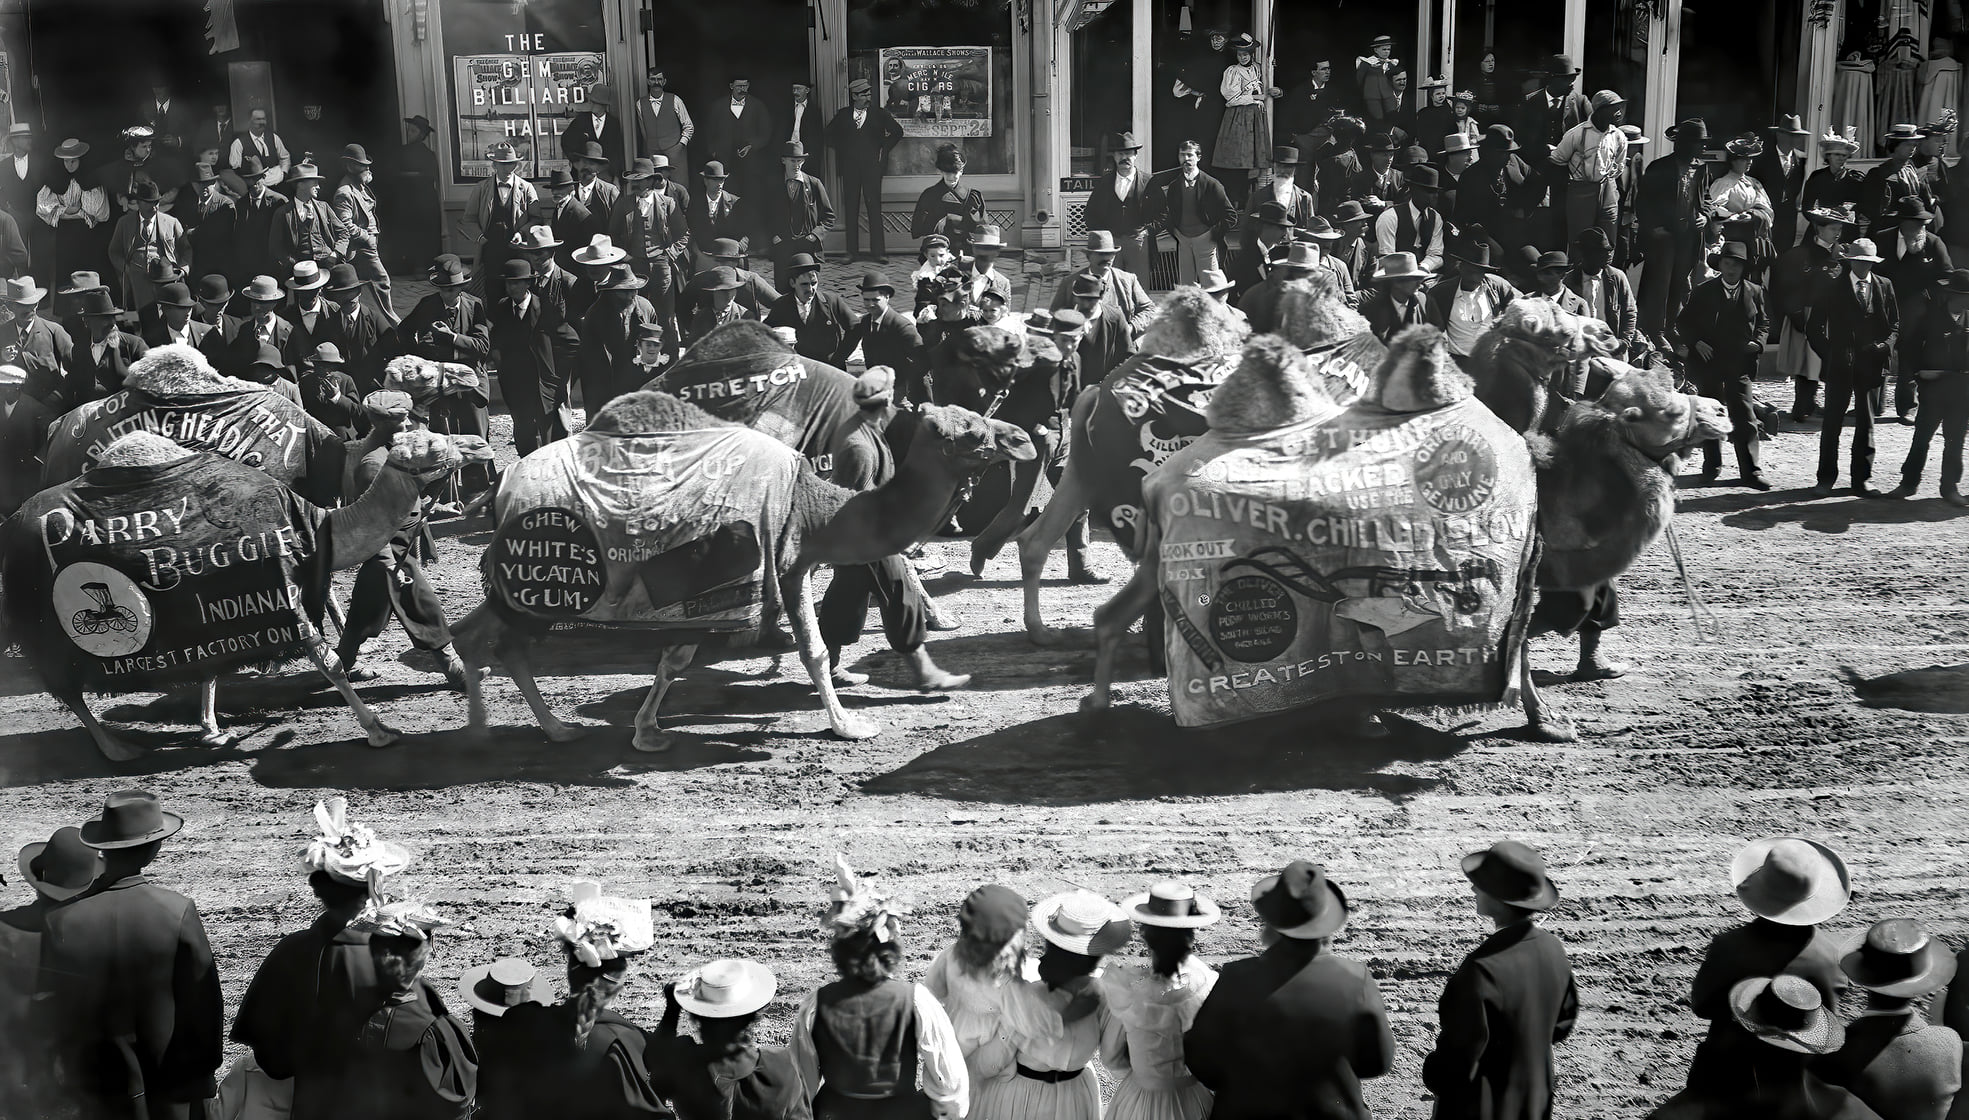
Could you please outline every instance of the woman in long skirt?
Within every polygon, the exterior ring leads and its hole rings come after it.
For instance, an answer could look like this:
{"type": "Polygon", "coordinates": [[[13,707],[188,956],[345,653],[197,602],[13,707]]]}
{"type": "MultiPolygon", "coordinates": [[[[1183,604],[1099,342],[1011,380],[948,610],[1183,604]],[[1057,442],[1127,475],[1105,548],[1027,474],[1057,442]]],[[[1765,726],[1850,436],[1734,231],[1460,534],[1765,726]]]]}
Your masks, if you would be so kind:
{"type": "Polygon", "coordinates": [[[45,265],[37,264],[37,270],[45,270],[53,280],[66,279],[72,272],[100,268],[107,244],[110,214],[108,195],[95,173],[84,171],[80,163],[91,147],[77,138],[66,139],[54,152],[60,165],[52,170],[37,193],[36,217],[52,234],[52,261],[45,265]]]}
{"type": "Polygon", "coordinates": [[[1117,906],[1094,893],[1082,890],[1044,900],[1033,910],[1033,923],[1048,943],[1033,978],[1010,986],[1003,1002],[1004,1019],[1014,1058],[1014,1075],[980,1086],[970,1120],[1099,1120],[1100,1089],[1087,1067],[1096,1056],[1111,1019],[1095,975],[1102,957],[1119,949],[1132,935],[1132,926],[1117,906]]]}
{"type": "Polygon", "coordinates": [[[1271,146],[1267,109],[1268,101],[1281,97],[1283,92],[1265,82],[1255,61],[1257,41],[1246,33],[1233,43],[1235,62],[1224,69],[1219,86],[1226,108],[1212,152],[1212,161],[1233,205],[1243,209],[1252,182],[1269,162],[1271,146]]]}
{"type": "Polygon", "coordinates": [[[1151,960],[1120,964],[1101,977],[1111,1016],[1102,1044],[1102,1063],[1121,1080],[1108,1107],[1107,1120],[1202,1120],[1210,1113],[1213,1094],[1191,1074],[1184,1062],[1184,1035],[1217,980],[1216,972],[1192,954],[1197,930],[1218,921],[1221,913],[1215,903],[1180,882],[1165,882],[1123,901],[1123,909],[1138,926],[1151,960]]]}

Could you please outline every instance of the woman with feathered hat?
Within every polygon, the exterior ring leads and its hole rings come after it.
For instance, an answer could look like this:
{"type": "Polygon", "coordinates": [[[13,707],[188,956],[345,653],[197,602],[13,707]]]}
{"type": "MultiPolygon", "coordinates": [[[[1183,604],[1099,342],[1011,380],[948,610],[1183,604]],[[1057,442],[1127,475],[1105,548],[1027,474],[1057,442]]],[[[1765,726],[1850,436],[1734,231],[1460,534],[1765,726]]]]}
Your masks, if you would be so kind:
{"type": "Polygon", "coordinates": [[[438,991],[422,975],[435,945],[435,932],[452,924],[426,902],[409,898],[387,902],[372,900],[354,926],[368,935],[368,947],[378,984],[372,1012],[357,1025],[343,1082],[342,1117],[362,1117],[366,1120],[460,1120],[472,1112],[476,1095],[479,1059],[463,1023],[450,1014],[438,991]]]}

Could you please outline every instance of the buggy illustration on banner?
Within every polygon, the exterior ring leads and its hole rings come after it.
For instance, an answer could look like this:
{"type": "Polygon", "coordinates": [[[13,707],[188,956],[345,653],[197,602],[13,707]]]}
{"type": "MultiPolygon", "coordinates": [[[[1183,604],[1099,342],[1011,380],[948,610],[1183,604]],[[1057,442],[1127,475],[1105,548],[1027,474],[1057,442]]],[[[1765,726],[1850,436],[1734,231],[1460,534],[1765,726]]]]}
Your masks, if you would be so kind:
{"type": "Polygon", "coordinates": [[[883,105],[900,124],[905,136],[923,138],[975,138],[993,135],[991,116],[992,47],[988,46],[961,46],[957,47],[887,47],[879,51],[880,72],[884,94],[883,105]]]}

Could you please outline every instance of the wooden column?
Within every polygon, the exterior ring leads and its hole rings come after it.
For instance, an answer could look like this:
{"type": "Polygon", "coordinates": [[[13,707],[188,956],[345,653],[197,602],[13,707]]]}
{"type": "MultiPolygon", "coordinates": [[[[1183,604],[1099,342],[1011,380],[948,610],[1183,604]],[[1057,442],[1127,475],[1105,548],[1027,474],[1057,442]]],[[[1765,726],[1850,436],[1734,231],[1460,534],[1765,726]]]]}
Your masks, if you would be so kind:
{"type": "Polygon", "coordinates": [[[1809,18],[1811,0],[1790,0],[1806,7],[1806,18],[1803,23],[1797,98],[1795,102],[1804,127],[1813,134],[1806,144],[1807,174],[1820,166],[1818,138],[1831,126],[1830,108],[1837,76],[1837,29],[1843,25],[1843,0],[1836,8],[1827,27],[1814,26],[1809,18]]]}
{"type": "Polygon", "coordinates": [[[1070,123],[1065,113],[1056,111],[1056,106],[1064,106],[1068,93],[1067,61],[1058,57],[1065,52],[1068,31],[1055,23],[1053,3],[1033,3],[1029,40],[1030,69],[1027,84],[1030,111],[1025,121],[1027,163],[1018,177],[1024,189],[1023,244],[1028,247],[1056,247],[1060,242],[1058,179],[1068,145],[1070,123]]]}
{"type": "MultiPolygon", "coordinates": [[[[1575,66],[1583,66],[1586,36],[1587,0],[1565,0],[1562,52],[1572,59],[1575,66]]],[[[1590,97],[1593,91],[1604,86],[1604,81],[1591,74],[1581,74],[1581,92],[1590,97]]]]}
{"type": "Polygon", "coordinates": [[[1125,0],[1131,4],[1132,28],[1131,49],[1136,64],[1131,68],[1131,122],[1138,139],[1147,147],[1153,135],[1153,103],[1155,75],[1153,60],[1154,0],[1125,0]]]}
{"type": "Polygon", "coordinates": [[[1454,93],[1457,89],[1455,70],[1455,60],[1458,47],[1456,40],[1456,22],[1459,0],[1442,0],[1442,9],[1440,23],[1439,73],[1449,84],[1449,92],[1454,93]]]}
{"type": "Polygon", "coordinates": [[[1645,81],[1645,118],[1652,143],[1648,159],[1660,158],[1673,147],[1664,135],[1666,129],[1678,122],[1676,113],[1682,0],[1663,0],[1661,16],[1650,18],[1648,52],[1645,81]]]}

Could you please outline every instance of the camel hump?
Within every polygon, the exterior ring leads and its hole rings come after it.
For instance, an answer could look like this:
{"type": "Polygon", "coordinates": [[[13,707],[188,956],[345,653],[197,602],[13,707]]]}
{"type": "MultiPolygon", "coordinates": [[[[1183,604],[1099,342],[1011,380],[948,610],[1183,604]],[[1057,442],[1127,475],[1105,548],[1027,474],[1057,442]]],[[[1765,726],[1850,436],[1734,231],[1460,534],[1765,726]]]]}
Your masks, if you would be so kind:
{"type": "Polygon", "coordinates": [[[1308,420],[1339,408],[1298,348],[1277,335],[1257,335],[1246,342],[1240,362],[1212,394],[1205,413],[1211,429],[1219,431],[1252,432],[1272,430],[1308,420]]]}
{"type": "Polygon", "coordinates": [[[103,452],[95,464],[99,467],[129,467],[158,466],[191,457],[195,452],[162,435],[145,431],[134,431],[117,438],[103,452]]]}
{"type": "Polygon", "coordinates": [[[614,398],[600,410],[587,426],[590,431],[621,435],[680,431],[742,426],[715,417],[697,406],[662,391],[640,390],[614,398]]]}
{"type": "Polygon", "coordinates": [[[1174,290],[1148,324],[1139,348],[1140,353],[1183,357],[1186,361],[1203,366],[1219,365],[1227,367],[1237,362],[1244,342],[1250,335],[1249,326],[1228,307],[1195,285],[1183,285],[1174,290]]]}

